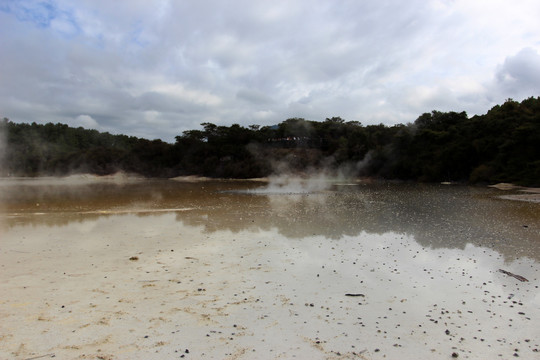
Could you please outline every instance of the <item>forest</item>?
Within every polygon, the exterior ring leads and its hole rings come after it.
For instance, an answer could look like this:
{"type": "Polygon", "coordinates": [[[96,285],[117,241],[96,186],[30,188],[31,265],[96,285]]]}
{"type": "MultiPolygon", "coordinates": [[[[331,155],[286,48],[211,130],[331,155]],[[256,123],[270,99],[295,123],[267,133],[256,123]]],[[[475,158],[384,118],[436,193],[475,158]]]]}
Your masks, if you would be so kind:
{"type": "Polygon", "coordinates": [[[485,114],[470,117],[464,112],[446,112],[434,111],[422,114],[412,123],[387,126],[382,124],[365,126],[356,121],[347,121],[339,117],[332,117],[320,122],[293,117],[273,126],[220,126],[210,123],[201,123],[202,128],[186,131],[177,136],[174,144],[165,142],[103,132],[60,124],[15,123],[6,118],[0,121],[0,134],[4,137],[0,170],[0,176],[61,176],[75,173],[110,174],[120,171],[151,177],[170,177],[196,175],[217,178],[256,178],[282,173],[293,173],[301,175],[323,172],[331,176],[370,177],[381,179],[427,182],[493,183],[506,182],[529,186],[540,186],[540,97],[531,97],[520,102],[508,99],[501,105],[496,105],[485,114]]]}

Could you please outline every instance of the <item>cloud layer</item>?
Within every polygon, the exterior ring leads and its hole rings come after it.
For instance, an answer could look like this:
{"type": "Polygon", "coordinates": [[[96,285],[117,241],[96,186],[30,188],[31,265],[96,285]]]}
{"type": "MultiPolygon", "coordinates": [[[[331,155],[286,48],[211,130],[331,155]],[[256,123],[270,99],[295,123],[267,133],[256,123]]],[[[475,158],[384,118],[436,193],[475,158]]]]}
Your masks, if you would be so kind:
{"type": "Polygon", "coordinates": [[[246,1],[153,1],[55,0],[45,1],[0,0],[0,114],[15,121],[60,122],[107,131],[170,141],[184,130],[198,128],[200,123],[272,125],[291,117],[303,117],[315,121],[336,115],[365,124],[378,123],[393,124],[413,121],[423,112],[434,110],[465,110],[471,115],[484,112],[507,98],[519,99],[540,95],[540,2],[532,0],[518,2],[450,0],[372,1],[246,1]]]}

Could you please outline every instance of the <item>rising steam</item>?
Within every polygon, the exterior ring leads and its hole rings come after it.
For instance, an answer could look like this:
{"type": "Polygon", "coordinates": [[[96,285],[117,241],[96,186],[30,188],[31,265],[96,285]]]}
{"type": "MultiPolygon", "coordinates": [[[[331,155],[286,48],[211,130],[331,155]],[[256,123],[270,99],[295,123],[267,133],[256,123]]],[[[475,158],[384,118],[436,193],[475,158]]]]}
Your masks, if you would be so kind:
{"type": "Polygon", "coordinates": [[[373,151],[368,152],[361,161],[353,162],[347,162],[338,164],[334,156],[328,156],[315,164],[306,168],[299,164],[293,153],[289,154],[278,156],[264,148],[251,143],[247,148],[256,158],[265,159],[271,167],[272,173],[268,178],[268,182],[267,186],[257,189],[248,192],[263,194],[304,194],[320,192],[330,189],[333,185],[355,185],[360,182],[359,177],[365,176],[366,172],[373,160],[373,151]]]}
{"type": "Polygon", "coordinates": [[[322,174],[316,174],[306,177],[301,177],[289,174],[279,174],[270,176],[268,184],[265,188],[258,190],[258,192],[262,192],[270,194],[304,194],[318,192],[328,189],[331,185],[330,179],[325,175],[321,173],[322,174]]]}

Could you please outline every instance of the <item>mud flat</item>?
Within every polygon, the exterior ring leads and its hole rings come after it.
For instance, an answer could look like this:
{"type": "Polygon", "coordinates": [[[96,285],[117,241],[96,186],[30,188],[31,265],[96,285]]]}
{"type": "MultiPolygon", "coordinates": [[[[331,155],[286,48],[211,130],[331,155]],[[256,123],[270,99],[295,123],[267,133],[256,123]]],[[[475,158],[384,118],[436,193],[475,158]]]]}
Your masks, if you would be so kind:
{"type": "MultiPolygon", "coordinates": [[[[0,255],[0,358],[117,359],[291,359],[414,359],[453,358],[478,359],[539,358],[540,340],[537,321],[540,317],[540,265],[533,252],[498,243],[490,246],[470,240],[458,246],[440,246],[424,243],[426,233],[438,238],[447,236],[432,229],[421,235],[362,225],[348,229],[331,216],[341,230],[327,234],[315,225],[326,221],[329,213],[342,214],[334,202],[342,193],[292,197],[257,197],[245,195],[213,193],[214,203],[194,202],[200,204],[190,208],[191,197],[173,208],[166,202],[162,210],[129,212],[92,213],[52,211],[39,216],[22,210],[17,218],[3,214],[0,255]],[[499,270],[525,278],[524,282],[499,270]]],[[[343,215],[357,209],[345,222],[357,222],[375,212],[370,224],[387,212],[378,209],[389,200],[378,192],[374,198],[354,193],[355,201],[344,208],[343,215]]],[[[515,229],[531,235],[534,242],[537,229],[531,222],[530,227],[515,229]]],[[[449,214],[449,228],[459,233],[458,221],[449,214]]],[[[412,226],[420,226],[422,216],[410,218],[412,226]]],[[[403,216],[393,207],[392,216],[403,216]]],[[[349,195],[337,203],[345,203],[349,195]]]]}

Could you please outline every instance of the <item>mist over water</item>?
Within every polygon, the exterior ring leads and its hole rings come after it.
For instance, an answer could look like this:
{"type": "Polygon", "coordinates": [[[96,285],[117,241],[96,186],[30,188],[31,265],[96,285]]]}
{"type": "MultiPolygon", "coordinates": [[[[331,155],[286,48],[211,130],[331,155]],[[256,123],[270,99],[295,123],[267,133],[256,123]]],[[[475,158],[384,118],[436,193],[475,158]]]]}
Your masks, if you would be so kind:
{"type": "Polygon", "coordinates": [[[283,174],[279,175],[274,175],[269,177],[269,181],[267,186],[263,188],[251,190],[252,193],[273,194],[306,194],[318,192],[326,190],[330,187],[332,183],[326,175],[322,174],[313,175],[308,177],[303,177],[287,174],[283,174]]]}
{"type": "Polygon", "coordinates": [[[358,182],[357,174],[370,161],[371,157],[367,157],[358,163],[346,163],[336,167],[334,159],[331,155],[319,167],[315,168],[310,167],[306,169],[300,170],[291,167],[290,163],[283,161],[275,161],[272,163],[273,173],[268,179],[267,187],[249,190],[251,192],[265,194],[304,194],[315,193],[329,190],[333,186],[337,184],[349,184],[358,182]]]}

